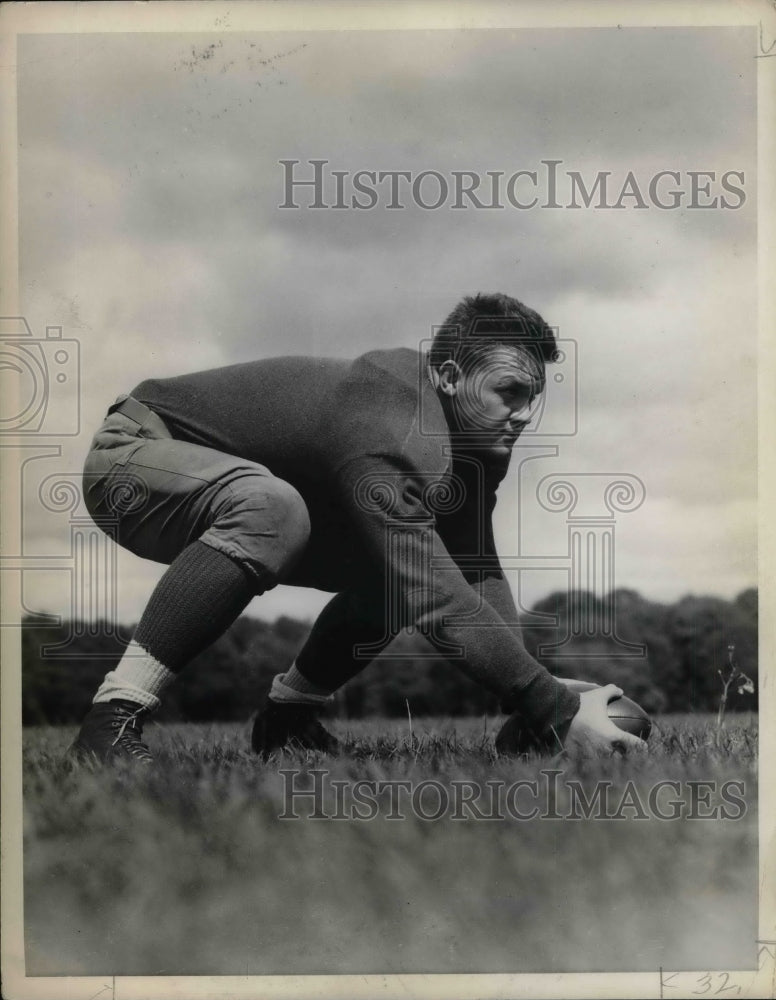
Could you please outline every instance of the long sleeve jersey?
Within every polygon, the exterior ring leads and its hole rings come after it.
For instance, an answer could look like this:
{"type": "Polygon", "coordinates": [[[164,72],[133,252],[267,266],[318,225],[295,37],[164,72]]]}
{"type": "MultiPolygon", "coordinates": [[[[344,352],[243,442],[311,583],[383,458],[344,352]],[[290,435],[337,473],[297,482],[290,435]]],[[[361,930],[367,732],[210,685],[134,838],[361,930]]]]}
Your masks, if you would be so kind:
{"type": "Polygon", "coordinates": [[[386,624],[393,632],[410,625],[418,628],[437,649],[499,695],[508,711],[518,709],[536,732],[564,732],[579,706],[579,699],[527,654],[519,635],[515,605],[495,549],[491,519],[498,484],[506,472],[507,462],[490,460],[454,444],[441,403],[420,354],[410,348],[371,351],[351,361],[308,357],[280,357],[140,383],[130,394],[160,415],[174,437],[259,463],[296,488],[309,509],[312,531],[306,552],[286,583],[335,592],[380,578],[384,583],[386,624]]]}

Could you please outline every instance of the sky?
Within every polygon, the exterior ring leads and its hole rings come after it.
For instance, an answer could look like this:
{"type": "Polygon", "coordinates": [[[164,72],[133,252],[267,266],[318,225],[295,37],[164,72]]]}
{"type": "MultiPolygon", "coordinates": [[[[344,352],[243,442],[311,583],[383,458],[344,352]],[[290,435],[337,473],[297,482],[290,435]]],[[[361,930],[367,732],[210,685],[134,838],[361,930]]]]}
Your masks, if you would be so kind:
{"type": "MultiPolygon", "coordinates": [[[[527,30],[27,35],[18,42],[20,306],[37,339],[53,324],[80,347],[80,376],[51,391],[49,429],[80,413],[79,434],[56,438],[62,454],[28,463],[23,503],[26,551],[43,555],[40,571],[25,571],[26,608],[68,615],[71,606],[68,514],[47,509],[37,496],[41,479],[60,473],[76,482],[92,435],[113,398],[142,380],[286,353],[353,357],[372,348],[419,345],[464,294],[499,290],[529,303],[573,345],[574,378],[552,385],[546,412],[579,414],[575,435],[533,439],[558,453],[519,465],[530,452],[517,449],[495,515],[497,543],[505,556],[561,557],[568,551],[566,513],[544,511],[535,494],[547,475],[636,477],[646,496],[637,510],[616,515],[616,584],[663,602],[691,593],[728,597],[756,584],[756,90],[753,28],[566,28],[527,30]],[[657,170],[678,171],[685,196],[680,208],[569,208],[425,210],[408,199],[405,209],[314,210],[299,193],[300,209],[283,209],[283,160],[298,160],[306,177],[313,159],[328,159],[328,170],[480,171],[545,170],[541,161],[554,159],[589,182],[606,170],[616,192],[631,170],[644,192],[657,170]],[[688,207],[689,171],[715,171],[712,194],[721,195],[720,175],[743,171],[744,203],[733,209],[688,207]]],[[[119,552],[119,617],[135,621],[164,567],[119,552]]],[[[252,603],[251,614],[314,616],[328,598],[319,592],[280,587],[252,603]]],[[[562,568],[510,576],[524,606],[568,584],[562,568]]]]}

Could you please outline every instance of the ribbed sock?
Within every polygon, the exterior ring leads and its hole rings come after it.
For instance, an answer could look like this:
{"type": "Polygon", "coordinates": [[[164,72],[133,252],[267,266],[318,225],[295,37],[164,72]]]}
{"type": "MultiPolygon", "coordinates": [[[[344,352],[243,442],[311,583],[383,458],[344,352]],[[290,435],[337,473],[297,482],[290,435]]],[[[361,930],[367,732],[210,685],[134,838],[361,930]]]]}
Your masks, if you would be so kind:
{"type": "Polygon", "coordinates": [[[332,700],[332,693],[308,681],[299,671],[294,662],[286,673],[275,676],[269,696],[270,700],[277,703],[314,704],[322,704],[332,700]]]}
{"type": "Polygon", "coordinates": [[[191,659],[210,645],[230,626],[256,593],[256,581],[235,561],[208,545],[197,541],[188,546],[173,562],[158,583],[144,611],[134,636],[116,669],[107,674],[94,699],[95,703],[118,699],[134,701],[152,710],[159,706],[161,693],[191,659]]]}
{"type": "Polygon", "coordinates": [[[234,560],[208,545],[198,541],[188,546],[174,561],[158,583],[144,611],[134,637],[135,641],[157,661],[175,674],[196,655],[213,643],[234,621],[257,592],[255,580],[234,560]]]}

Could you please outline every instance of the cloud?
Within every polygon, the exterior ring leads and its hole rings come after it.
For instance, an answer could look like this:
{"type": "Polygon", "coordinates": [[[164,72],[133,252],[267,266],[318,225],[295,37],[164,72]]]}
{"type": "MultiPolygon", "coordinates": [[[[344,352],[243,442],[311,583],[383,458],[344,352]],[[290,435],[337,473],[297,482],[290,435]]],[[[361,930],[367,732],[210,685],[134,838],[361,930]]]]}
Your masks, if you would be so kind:
{"type": "MultiPolygon", "coordinates": [[[[355,355],[375,347],[417,345],[464,294],[500,289],[524,299],[579,345],[580,434],[560,443],[559,468],[633,472],[645,481],[649,500],[629,524],[621,582],[659,595],[706,582],[719,593],[752,581],[756,358],[755,337],[755,70],[750,29],[568,29],[506,32],[450,31],[192,35],[37,35],[20,37],[19,123],[21,296],[35,333],[56,322],[81,343],[83,434],[63,447],[62,468],[77,470],[107,403],[142,379],[277,354],[355,355]],[[556,158],[588,180],[607,169],[616,187],[631,169],[642,183],[660,169],[679,170],[686,190],[689,170],[745,170],[747,202],[739,211],[676,210],[390,211],[282,211],[282,158],[328,158],[329,169],[492,170],[541,169],[541,159],[556,158]]],[[[125,600],[136,609],[159,570],[123,554],[125,600]]],[[[27,525],[54,547],[59,526],[32,505],[27,525]]],[[[325,598],[278,590],[265,599],[298,608],[325,598]]],[[[506,545],[510,526],[503,508],[498,515],[506,545]]]]}

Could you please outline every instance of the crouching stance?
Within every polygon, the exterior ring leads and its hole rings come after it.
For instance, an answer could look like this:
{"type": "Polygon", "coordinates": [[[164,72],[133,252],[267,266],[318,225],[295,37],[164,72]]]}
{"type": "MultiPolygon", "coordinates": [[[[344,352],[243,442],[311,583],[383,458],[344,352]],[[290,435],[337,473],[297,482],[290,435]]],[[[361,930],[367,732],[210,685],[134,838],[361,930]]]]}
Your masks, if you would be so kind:
{"type": "Polygon", "coordinates": [[[427,355],[405,348],[372,351],[353,360],[282,357],[142,383],[112,405],[92,444],[84,469],[84,496],[92,517],[132,553],[168,565],[118,666],[104,678],[70,753],[80,758],[152,760],[141,734],[143,721],[184,666],[221,635],[254,597],[282,583],[333,592],[291,668],[277,677],[253,724],[252,748],[263,757],[286,744],[336,753],[339,744],[316,718],[333,693],[361,670],[406,626],[414,625],[437,652],[497,694],[512,717],[496,741],[501,752],[516,752],[527,732],[535,744],[554,750],[583,742],[602,749],[641,742],[617,729],[605,713],[609,689],[577,694],[553,678],[523,647],[514,600],[495,551],[491,521],[498,485],[506,473],[514,444],[536,411],[545,385],[545,364],[555,358],[555,335],[537,313],[503,294],[464,298],[437,332],[427,355]]]}

